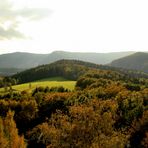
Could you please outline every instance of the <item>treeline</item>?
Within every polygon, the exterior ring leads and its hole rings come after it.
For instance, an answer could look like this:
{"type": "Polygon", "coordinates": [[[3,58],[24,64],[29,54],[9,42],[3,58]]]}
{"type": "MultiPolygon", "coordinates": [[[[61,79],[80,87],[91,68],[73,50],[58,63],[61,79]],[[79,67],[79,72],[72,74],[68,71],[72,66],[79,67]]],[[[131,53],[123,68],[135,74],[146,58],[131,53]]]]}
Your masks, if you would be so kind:
{"type": "Polygon", "coordinates": [[[78,63],[74,61],[68,61],[67,63],[67,60],[63,60],[51,64],[39,66],[39,67],[31,69],[28,70],[15,75],[12,77],[18,79],[19,83],[21,83],[33,81],[45,78],[53,77],[57,77],[60,76],[64,78],[72,80],[76,80],[79,76],[83,74],[89,69],[88,67],[83,65],[84,64],[78,64],[79,62],[78,63]]]}
{"type": "Polygon", "coordinates": [[[78,79],[77,82],[76,86],[77,88],[80,87],[80,89],[83,89],[88,87],[89,89],[101,86],[111,85],[112,82],[116,82],[117,84],[121,84],[125,86],[126,88],[134,91],[139,90],[140,90],[140,86],[143,86],[148,87],[148,79],[142,78],[140,78],[132,77],[123,73],[117,72],[118,71],[104,70],[90,70],[78,79]]]}
{"type": "Polygon", "coordinates": [[[17,80],[15,78],[7,77],[2,77],[0,80],[0,88],[4,87],[5,89],[5,91],[11,90],[12,89],[12,85],[16,85],[17,84],[17,80]]]}
{"type": "MultiPolygon", "coordinates": [[[[147,148],[148,146],[148,79],[131,77],[120,72],[108,70],[98,70],[94,69],[86,72],[85,74],[80,76],[77,81],[75,90],[71,92],[63,87],[55,87],[51,88],[47,87],[40,87],[33,90],[31,94],[24,91],[18,94],[9,96],[1,97],[0,102],[0,115],[3,120],[8,119],[8,115],[14,112],[11,116],[11,121],[15,123],[14,129],[18,128],[18,132],[14,134],[19,137],[14,143],[19,143],[21,137],[22,143],[29,148],[35,147],[36,148],[44,148],[48,147],[59,148],[71,147],[78,148],[126,148],[147,148]]],[[[5,142],[5,138],[8,144],[10,140],[6,134],[2,134],[0,130],[0,135],[2,138],[2,142],[5,142]]],[[[7,125],[0,123],[5,129],[7,125]]],[[[10,148],[16,148],[13,144],[10,148]]]]}
{"type": "Polygon", "coordinates": [[[85,73],[89,70],[95,69],[106,70],[116,71],[121,73],[125,75],[127,77],[131,77],[139,79],[140,78],[148,78],[148,74],[142,73],[142,72],[127,70],[116,68],[111,67],[107,66],[99,65],[87,62],[80,61],[74,60],[61,60],[51,64],[39,66],[35,68],[33,68],[17,74],[11,77],[17,79],[19,83],[24,83],[33,81],[43,79],[43,78],[56,77],[60,76],[67,79],[72,80],[77,80],[79,76],[83,75],[85,73]]]}

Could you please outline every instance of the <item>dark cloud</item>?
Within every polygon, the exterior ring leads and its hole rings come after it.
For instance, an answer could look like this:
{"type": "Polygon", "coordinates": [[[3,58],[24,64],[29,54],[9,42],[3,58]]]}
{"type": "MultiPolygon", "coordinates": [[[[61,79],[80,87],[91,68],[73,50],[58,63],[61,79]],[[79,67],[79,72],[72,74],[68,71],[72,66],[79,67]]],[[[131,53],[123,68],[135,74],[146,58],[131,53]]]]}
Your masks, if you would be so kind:
{"type": "Polygon", "coordinates": [[[4,39],[21,38],[25,38],[25,35],[18,31],[17,28],[20,22],[19,23],[19,18],[23,18],[27,20],[25,21],[30,21],[39,20],[44,18],[48,16],[52,12],[48,9],[38,8],[30,8],[14,9],[13,5],[12,4],[9,0],[0,0],[0,11],[1,9],[0,16],[0,39],[4,39]]]}

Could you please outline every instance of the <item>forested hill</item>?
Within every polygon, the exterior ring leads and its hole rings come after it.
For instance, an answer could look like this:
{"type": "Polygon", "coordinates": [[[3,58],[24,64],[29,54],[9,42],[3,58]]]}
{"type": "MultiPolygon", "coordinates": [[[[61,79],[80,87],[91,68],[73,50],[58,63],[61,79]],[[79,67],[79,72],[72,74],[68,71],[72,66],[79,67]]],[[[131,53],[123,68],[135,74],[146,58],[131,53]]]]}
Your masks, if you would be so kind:
{"type": "Polygon", "coordinates": [[[56,51],[49,54],[36,54],[30,53],[18,52],[6,54],[0,55],[0,68],[12,68],[23,69],[27,69],[35,67],[39,65],[48,64],[49,64],[58,60],[65,59],[72,59],[85,61],[94,63],[99,64],[105,64],[109,63],[114,60],[118,58],[120,58],[131,54],[134,52],[123,52],[105,53],[88,53],[74,52],[56,51]]]}
{"type": "Polygon", "coordinates": [[[15,80],[8,77],[4,78],[5,86],[9,83],[10,89],[0,94],[0,135],[1,137],[0,148],[6,148],[12,145],[10,148],[17,148],[21,146],[23,148],[44,148],[48,147],[57,148],[71,147],[76,148],[147,148],[148,142],[148,96],[148,79],[141,78],[148,75],[134,71],[121,69],[111,69],[111,67],[103,66],[85,62],[72,60],[61,60],[51,64],[39,66],[35,68],[22,72],[14,76],[15,78],[19,78],[21,83],[24,82],[31,81],[47,77],[60,76],[70,79],[77,79],[75,89],[71,91],[63,87],[52,87],[49,85],[42,87],[37,85],[31,92],[32,86],[20,92],[13,85],[12,81],[15,82],[15,80]]]}
{"type": "Polygon", "coordinates": [[[133,69],[146,72],[148,73],[148,53],[140,52],[136,52],[138,53],[135,53],[131,55],[118,59],[114,61],[110,64],[111,66],[124,68],[129,69],[133,69]]]}
{"type": "Polygon", "coordinates": [[[96,69],[105,70],[116,71],[120,73],[124,76],[122,77],[131,77],[135,78],[144,77],[148,78],[148,76],[147,74],[134,71],[131,71],[123,69],[114,68],[109,66],[99,65],[87,62],[80,61],[74,60],[60,60],[53,63],[36,67],[19,73],[12,76],[12,78],[18,79],[19,83],[31,82],[37,80],[44,79],[42,78],[56,77],[58,76],[63,77],[70,80],[77,80],[78,77],[86,73],[87,71],[96,69]]]}
{"type": "MultiPolygon", "coordinates": [[[[73,60],[60,60],[53,63],[44,65],[43,65],[27,70],[14,75],[11,77],[18,79],[19,81],[19,83],[23,83],[37,80],[45,78],[54,77],[60,76],[66,78],[66,79],[75,80],[81,75],[88,71],[91,68],[98,68],[99,65],[91,63],[81,61],[73,60]]],[[[99,66],[102,67],[107,67],[105,66],[99,66]]]]}

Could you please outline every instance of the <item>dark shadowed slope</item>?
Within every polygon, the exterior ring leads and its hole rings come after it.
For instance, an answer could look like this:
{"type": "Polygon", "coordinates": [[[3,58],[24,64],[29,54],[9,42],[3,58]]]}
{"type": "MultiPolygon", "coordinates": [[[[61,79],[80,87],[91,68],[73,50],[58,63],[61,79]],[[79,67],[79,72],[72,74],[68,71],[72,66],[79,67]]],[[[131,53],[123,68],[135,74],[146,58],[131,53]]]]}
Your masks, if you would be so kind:
{"type": "Polygon", "coordinates": [[[121,58],[113,61],[110,65],[115,67],[119,67],[129,69],[133,69],[146,72],[148,73],[148,53],[140,52],[136,52],[138,53],[135,53],[126,57],[121,58]]]}

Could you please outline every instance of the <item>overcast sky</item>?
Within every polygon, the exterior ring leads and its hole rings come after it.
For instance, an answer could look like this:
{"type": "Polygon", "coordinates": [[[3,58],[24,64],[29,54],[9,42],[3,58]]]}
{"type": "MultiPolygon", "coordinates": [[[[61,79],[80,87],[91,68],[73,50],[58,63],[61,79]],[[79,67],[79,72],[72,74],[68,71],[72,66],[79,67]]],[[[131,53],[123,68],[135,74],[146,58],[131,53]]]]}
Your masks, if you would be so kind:
{"type": "Polygon", "coordinates": [[[102,52],[133,51],[148,51],[148,0],[0,0],[0,54],[10,52],[20,51],[22,52],[45,53],[49,53],[56,50],[87,52],[102,52]]]}

